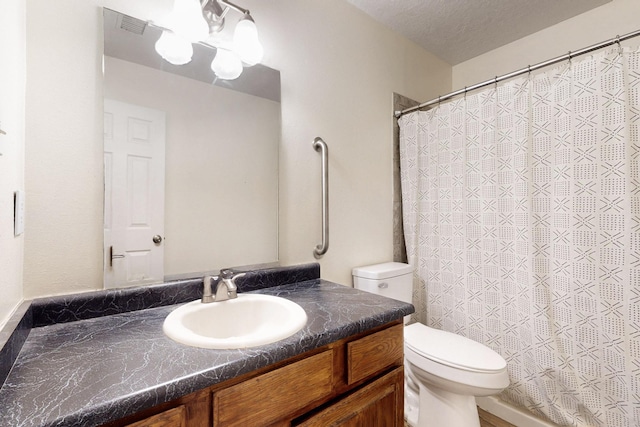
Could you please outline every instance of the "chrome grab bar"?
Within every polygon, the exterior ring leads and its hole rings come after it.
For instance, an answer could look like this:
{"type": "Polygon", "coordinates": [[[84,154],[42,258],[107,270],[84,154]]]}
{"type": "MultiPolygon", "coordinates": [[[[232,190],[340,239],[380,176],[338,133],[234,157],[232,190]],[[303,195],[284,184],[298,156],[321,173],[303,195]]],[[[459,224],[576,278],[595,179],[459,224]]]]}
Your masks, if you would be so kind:
{"type": "Polygon", "coordinates": [[[327,252],[329,244],[328,206],[329,199],[328,194],[328,148],[325,142],[320,137],[316,137],[313,142],[314,149],[321,152],[322,160],[322,243],[316,246],[314,253],[315,258],[320,258],[327,252]]]}

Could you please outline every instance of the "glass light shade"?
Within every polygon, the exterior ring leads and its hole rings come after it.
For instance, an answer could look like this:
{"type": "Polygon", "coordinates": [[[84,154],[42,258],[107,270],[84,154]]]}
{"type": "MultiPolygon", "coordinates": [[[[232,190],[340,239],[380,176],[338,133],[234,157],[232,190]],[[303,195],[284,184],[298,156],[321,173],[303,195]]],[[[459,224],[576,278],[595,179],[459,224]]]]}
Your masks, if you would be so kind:
{"type": "Polygon", "coordinates": [[[191,61],[193,53],[193,48],[190,42],[176,35],[169,31],[164,31],[154,46],[158,54],[164,59],[170,63],[176,65],[183,65],[191,61]]]}
{"type": "Polygon", "coordinates": [[[246,14],[244,18],[239,21],[235,29],[233,38],[234,50],[238,55],[242,61],[248,65],[254,65],[260,62],[263,58],[264,50],[262,45],[259,40],[255,23],[246,14]]]}
{"type": "Polygon", "coordinates": [[[175,0],[173,11],[171,15],[172,22],[169,28],[176,34],[193,43],[205,40],[209,34],[209,27],[203,15],[199,0],[175,0]]]}
{"type": "Polygon", "coordinates": [[[225,49],[218,48],[215,56],[211,64],[211,68],[218,78],[226,80],[233,80],[237,78],[241,75],[243,68],[241,60],[235,53],[225,49]]]}

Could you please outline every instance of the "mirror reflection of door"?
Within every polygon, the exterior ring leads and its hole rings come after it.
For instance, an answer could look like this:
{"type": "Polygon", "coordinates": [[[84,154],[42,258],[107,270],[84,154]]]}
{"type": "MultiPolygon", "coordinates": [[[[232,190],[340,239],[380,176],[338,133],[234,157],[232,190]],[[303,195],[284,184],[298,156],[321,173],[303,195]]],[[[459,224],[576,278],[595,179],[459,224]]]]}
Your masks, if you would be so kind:
{"type": "Polygon", "coordinates": [[[112,100],[104,99],[104,171],[105,176],[104,209],[104,289],[163,282],[164,244],[165,119],[165,112],[112,100]]]}

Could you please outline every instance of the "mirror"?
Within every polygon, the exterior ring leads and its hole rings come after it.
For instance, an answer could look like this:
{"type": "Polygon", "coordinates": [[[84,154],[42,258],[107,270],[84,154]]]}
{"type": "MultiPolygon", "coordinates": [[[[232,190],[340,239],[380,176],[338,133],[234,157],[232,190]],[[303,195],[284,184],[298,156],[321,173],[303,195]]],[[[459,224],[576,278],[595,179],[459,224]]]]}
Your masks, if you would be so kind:
{"type": "Polygon", "coordinates": [[[194,60],[185,66],[175,66],[163,61],[153,48],[162,31],[139,20],[104,8],[105,183],[105,287],[120,287],[197,276],[226,267],[277,262],[278,150],[280,135],[280,73],[261,64],[245,68],[240,78],[232,81],[216,80],[209,66],[216,50],[194,44],[194,60]],[[117,157],[112,151],[110,138],[123,138],[139,147],[149,143],[151,136],[164,134],[164,168],[155,159],[136,151],[117,157]],[[144,238],[136,238],[142,229],[148,229],[144,238]],[[163,196],[164,208],[154,206],[163,196]],[[159,263],[154,252],[163,252],[159,263]],[[136,239],[145,241],[143,245],[133,243],[136,239]],[[134,119],[127,111],[136,111],[134,119]],[[162,272],[155,273],[158,263],[162,272]],[[121,159],[124,166],[115,166],[121,159]],[[125,122],[130,127],[119,128],[125,122]]]}

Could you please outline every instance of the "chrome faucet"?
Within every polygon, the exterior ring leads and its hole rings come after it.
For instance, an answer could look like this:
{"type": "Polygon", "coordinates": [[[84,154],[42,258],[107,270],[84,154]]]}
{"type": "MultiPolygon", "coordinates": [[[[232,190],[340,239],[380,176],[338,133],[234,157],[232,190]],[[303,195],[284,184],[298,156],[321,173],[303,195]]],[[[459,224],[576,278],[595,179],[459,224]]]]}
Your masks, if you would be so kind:
{"type": "Polygon", "coordinates": [[[201,301],[203,303],[209,303],[214,302],[214,298],[212,292],[212,283],[218,280],[219,276],[206,275],[203,279],[203,295],[201,301]]]}
{"type": "Polygon", "coordinates": [[[217,302],[237,298],[237,287],[235,283],[235,280],[246,275],[245,273],[234,274],[232,270],[228,269],[224,269],[220,271],[220,276],[205,276],[203,280],[203,296],[201,302],[206,303],[217,302]],[[212,283],[217,280],[218,280],[216,285],[215,296],[213,295],[212,288],[212,283]]]}

